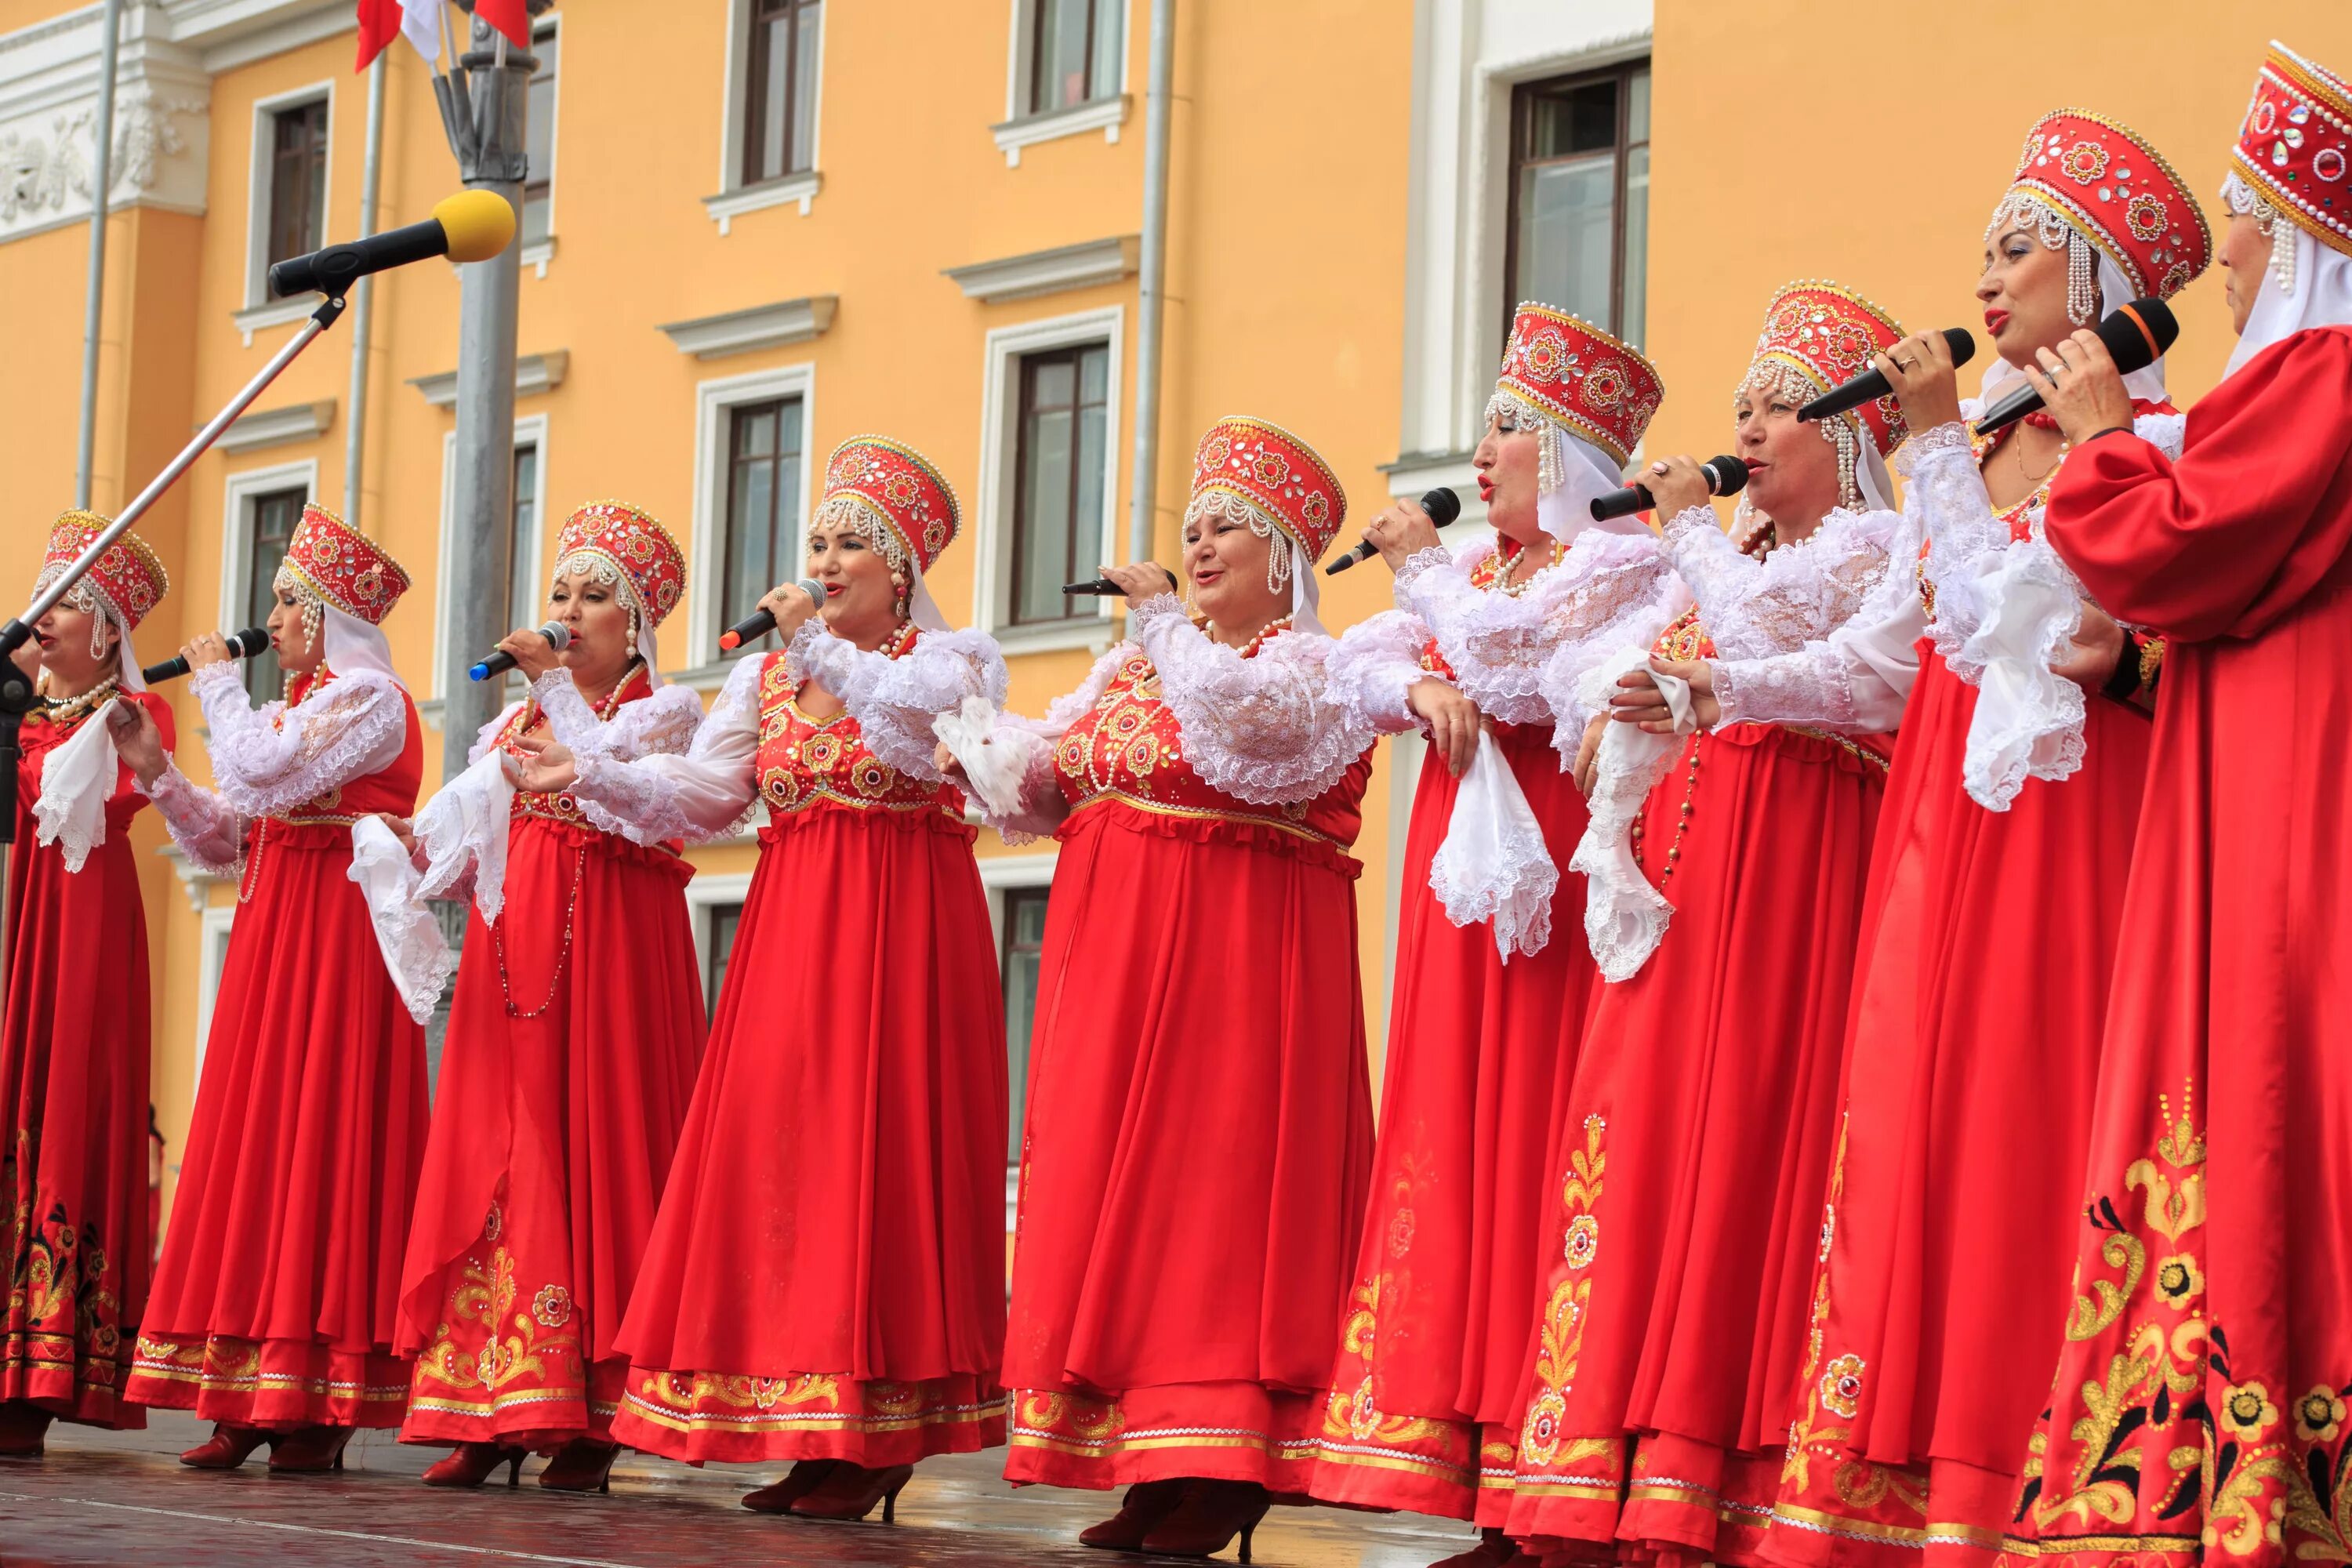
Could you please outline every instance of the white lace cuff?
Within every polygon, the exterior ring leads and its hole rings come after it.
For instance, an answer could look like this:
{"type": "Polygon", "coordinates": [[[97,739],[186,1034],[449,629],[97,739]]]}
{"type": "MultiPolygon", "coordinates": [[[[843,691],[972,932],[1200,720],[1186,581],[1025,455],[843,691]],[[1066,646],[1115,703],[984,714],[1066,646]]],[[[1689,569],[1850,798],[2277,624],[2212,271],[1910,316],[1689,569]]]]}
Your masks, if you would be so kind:
{"type": "Polygon", "coordinates": [[[1181,730],[1185,758],[1203,782],[1250,805],[1291,804],[1317,797],[1337,784],[1372,742],[1371,733],[1352,724],[1339,705],[1326,695],[1326,665],[1333,638],[1288,629],[1266,638],[1251,657],[1214,642],[1181,614],[1171,595],[1159,595],[1132,611],[1130,627],[1160,676],[1161,695],[1181,730]]]}
{"type": "Polygon", "coordinates": [[[784,655],[795,679],[807,675],[841,700],[858,723],[863,742],[882,761],[908,776],[938,783],[941,776],[935,761],[934,721],[939,715],[960,710],[966,698],[979,698],[992,709],[1002,707],[1010,682],[1003,658],[992,639],[979,632],[926,632],[898,658],[863,650],[835,635],[814,617],[796,631],[784,655]]]}
{"type": "Polygon", "coordinates": [[[246,823],[237,813],[215,794],[196,786],[170,761],[152,784],[138,786],[156,807],[172,839],[192,864],[215,876],[232,879],[242,875],[246,823]]]}
{"type": "Polygon", "coordinates": [[[1422,656],[1429,639],[1427,629],[1407,613],[1381,612],[1347,629],[1327,661],[1328,691],[1354,726],[1374,733],[1393,734],[1419,728],[1421,721],[1409,705],[1410,692],[1423,679],[1442,679],[1423,668],[1422,656]]]}
{"type": "Polygon", "coordinates": [[[457,963],[436,919],[417,894],[417,873],[387,825],[373,816],[352,824],[352,857],[347,876],[361,890],[385,967],[411,1017],[421,1026],[430,1021],[457,963]]]}
{"type": "Polygon", "coordinates": [[[249,709],[228,665],[215,665],[199,672],[197,691],[212,730],[209,747],[216,786],[229,803],[249,816],[279,815],[380,769],[397,758],[405,738],[406,713],[400,686],[391,678],[368,669],[336,678],[313,690],[291,709],[270,703],[258,712],[249,709]]]}
{"type": "Polygon", "coordinates": [[[496,921],[503,907],[503,879],[512,824],[513,784],[503,752],[490,752],[477,759],[463,773],[438,791],[414,820],[414,836],[425,864],[416,896],[427,900],[454,896],[470,875],[474,902],[486,921],[496,921]]]}
{"type": "Polygon", "coordinates": [[[2007,810],[2029,776],[2056,783],[2079,770],[2084,755],[2085,693],[2050,666],[2067,652],[2081,618],[2082,591],[2073,574],[2045,542],[2015,541],[1997,560],[1989,574],[1972,584],[1983,609],[1973,633],[1958,651],[1979,690],[1963,755],[1964,784],[1970,796],[1990,812],[2007,810]]]}

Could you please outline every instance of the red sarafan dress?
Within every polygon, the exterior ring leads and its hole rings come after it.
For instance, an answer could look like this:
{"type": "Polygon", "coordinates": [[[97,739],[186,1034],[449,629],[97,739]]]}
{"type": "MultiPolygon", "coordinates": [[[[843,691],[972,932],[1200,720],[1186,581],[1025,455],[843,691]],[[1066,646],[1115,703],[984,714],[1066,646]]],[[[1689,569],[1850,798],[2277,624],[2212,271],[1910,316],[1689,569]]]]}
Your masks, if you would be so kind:
{"type": "MultiPolygon", "coordinates": [[[[674,839],[643,846],[620,834],[612,816],[572,795],[512,791],[478,765],[447,787],[507,801],[503,868],[486,910],[477,850],[477,885],[441,1061],[434,1122],[405,1251],[397,1349],[416,1358],[403,1441],[554,1445],[573,1437],[608,1438],[627,1369],[615,1343],[691,1094],[705,1029],[700,978],[683,891],[692,874],[674,839]]],[[[551,671],[483,731],[473,755],[523,758],[522,739],[552,736],[577,755],[639,756],[686,752],[703,717],[699,698],[682,687],[654,688],[641,661],[593,711],[564,668],[551,671]]],[[[436,799],[417,818],[418,837],[431,854],[445,833],[462,843],[469,802],[436,799]]]]}
{"type": "Polygon", "coordinates": [[[1013,1400],[1008,1478],[1094,1489],[1181,1476],[1261,1483],[1276,1491],[1303,1491],[1310,1470],[1370,1164],[1371,1127],[1357,960],[1354,841],[1371,737],[1349,723],[1321,692],[1328,637],[1273,627],[1246,651],[1213,645],[1167,595],[1130,610],[1131,642],[1114,647],[1044,722],[1019,813],[999,826],[1056,835],[1062,843],[1044,932],[1004,1372],[1013,1400]]]}
{"type": "Polygon", "coordinates": [[[423,747],[415,707],[395,679],[377,669],[320,670],[289,688],[288,703],[249,707],[237,666],[225,662],[198,670],[190,682],[206,715],[216,798],[168,769],[153,794],[190,858],[227,874],[242,867],[236,911],[205,1054],[181,1173],[129,1392],[133,1400],[239,1427],[399,1426],[406,1400],[409,1369],[393,1352],[400,1256],[425,1143],[427,1104],[423,1030],[409,1015],[383,963],[362,892],[350,881],[353,823],[378,812],[406,817],[415,806],[423,747]]]}
{"type": "MultiPolygon", "coordinates": [[[[1873,864],[1840,1070],[1843,1121],[1778,1503],[1764,1554],[1783,1564],[1990,1562],[2014,1500],[2023,1442],[2048,1393],[2046,1354],[2066,1319],[2070,1247],[2111,974],[2125,919],[2124,885],[2148,763],[2148,720],[2139,709],[2103,695],[2085,696],[2046,668],[2064,639],[2032,637],[2002,685],[2003,718],[1992,724],[1950,659],[1990,667],[1981,640],[1940,584],[1982,579],[1968,552],[1986,532],[2000,572],[2029,576],[2044,547],[2032,531],[2046,490],[1998,514],[1989,506],[1970,447],[1957,425],[1922,435],[1908,452],[1912,501],[1924,510],[1929,551],[1918,572],[1932,626],[1901,729],[1873,864]],[[1998,811],[1972,799],[1966,783],[2003,773],[1982,763],[1988,734],[2055,733],[2063,781],[2008,768],[1998,811]],[[2062,701],[2052,712],[2014,718],[2029,675],[2062,701]]],[[[2179,416],[2144,404],[2143,426],[2178,438],[2179,416]]]]}
{"type": "MultiPolygon", "coordinates": [[[[1837,1047],[1891,742],[1811,726],[1738,722],[1685,738],[1651,738],[1615,725],[1597,757],[1592,829],[1576,866],[1612,851],[1588,898],[1609,900],[1616,858],[1666,901],[1664,930],[1635,942],[1612,920],[1591,931],[1603,973],[1567,1100],[1568,1138],[1543,1247],[1542,1306],[1531,1353],[1507,1529],[1531,1549],[1563,1559],[1750,1562],[1777,1484],[1793,1365],[1805,1316],[1835,1104],[1837,1047]]],[[[1889,566],[1904,520],[1885,511],[1833,510],[1807,539],[1745,557],[1703,505],[1666,522],[1666,552],[1698,601],[1651,650],[1664,658],[1769,658],[1823,643],[1850,620],[1910,591],[1908,561],[1889,566]]]]}
{"type": "MultiPolygon", "coordinates": [[[[106,722],[104,700],[96,706],[33,712],[21,725],[16,837],[10,852],[6,1015],[0,1035],[0,1107],[5,1107],[5,1148],[0,1148],[0,1205],[5,1205],[6,1338],[0,1349],[0,1401],[25,1400],[55,1415],[101,1426],[142,1427],[145,1412],[121,1399],[147,1296],[151,1260],[147,1176],[150,989],[146,924],[128,826],[147,801],[120,763],[104,803],[105,838],[72,870],[63,845],[37,843],[35,812],[48,759],[85,725],[106,722]]],[[[169,704],[145,692],[121,698],[147,709],[170,746],[173,729],[169,704]]]]}
{"type": "Polygon", "coordinates": [[[2179,456],[2122,434],[2079,447],[2053,487],[2045,527],[2056,552],[2114,614],[2169,637],[2158,697],[2153,768],[2128,881],[2116,899],[2132,918],[2115,978],[2085,1178],[2072,1226],[2075,1279],[2063,1327],[2019,1348],[2034,1366],[2060,1352],[2050,1409],[2017,1454],[2026,1479],[2011,1529],[2015,1559],[2083,1567],[2336,1563],[2352,1553],[2352,1317],[2343,1289],[2352,1250],[2352,1032],[2341,1002],[2352,970],[2352,757],[2344,651],[2352,635],[2351,331],[2341,321],[2352,270],[2352,226],[2293,205],[2323,190],[2311,167],[2343,169],[2352,89],[2273,45],[2236,159],[2231,197],[2287,233],[2295,293],[2266,276],[2234,368],[2189,414],[2179,456]],[[2300,124],[2311,134],[2290,148],[2278,132],[2300,124]]]}
{"type": "Polygon", "coordinates": [[[901,628],[881,651],[861,652],[811,621],[786,651],[739,663],[687,757],[583,758],[574,794],[624,821],[639,842],[722,836],[762,804],[769,817],[679,1144],[616,1347],[631,1363],[613,1436],[630,1446],[692,1462],[843,1459],[872,1470],[1003,1442],[1003,1210],[1006,1067],[990,920],[959,792],[937,777],[929,738],[894,714],[952,710],[968,693],[1003,698],[1003,665],[983,636],[901,628]],[[797,700],[810,674],[868,716],[813,720],[797,700]]]}
{"type": "MultiPolygon", "coordinates": [[[[1595,976],[1581,931],[1581,885],[1560,886],[1542,926],[1515,942],[1491,918],[1457,925],[1433,885],[1433,868],[1465,788],[1434,753],[1424,758],[1405,846],[1382,1122],[1346,1321],[1326,1400],[1311,1489],[1319,1500],[1502,1523],[1517,1448],[1519,1384],[1541,1269],[1552,1142],[1595,976]]],[[[1680,592],[1651,534],[1588,528],[1567,548],[1542,542],[1550,563],[1516,584],[1503,575],[1521,549],[1511,540],[1423,553],[1399,574],[1401,609],[1351,626],[1331,660],[1332,694],[1377,731],[1398,732],[1420,723],[1404,701],[1413,683],[1430,675],[1455,685],[1493,719],[1492,742],[1538,828],[1551,868],[1564,868],[1586,826],[1585,805],[1556,749],[1552,711],[1536,687],[1547,661],[1570,642],[1597,650],[1643,644],[1671,615],[1680,592]]]]}

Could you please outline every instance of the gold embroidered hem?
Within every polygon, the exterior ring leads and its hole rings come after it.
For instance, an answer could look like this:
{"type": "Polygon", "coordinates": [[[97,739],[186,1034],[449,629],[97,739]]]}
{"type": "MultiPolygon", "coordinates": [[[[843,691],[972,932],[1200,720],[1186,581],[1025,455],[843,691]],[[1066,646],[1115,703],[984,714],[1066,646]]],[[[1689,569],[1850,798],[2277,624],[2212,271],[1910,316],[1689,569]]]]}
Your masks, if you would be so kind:
{"type": "Polygon", "coordinates": [[[404,1442],[504,1441],[539,1447],[583,1436],[606,1442],[626,1379],[626,1359],[613,1356],[586,1365],[570,1289],[551,1279],[519,1282],[515,1256],[496,1235],[499,1210],[492,1209],[492,1227],[450,1272],[453,1276],[435,1337],[415,1362],[404,1442]]]}
{"type": "Polygon", "coordinates": [[[1305,1493],[1309,1488],[1322,1421],[1323,1399],[1319,1394],[1276,1389],[1252,1383],[1209,1383],[1139,1388],[1118,1394],[1017,1390],[1013,1393],[1006,1478],[1013,1482],[1105,1490],[1147,1480],[1181,1477],[1256,1482],[1276,1492],[1305,1493]]]}
{"type": "Polygon", "coordinates": [[[936,1454],[976,1451],[1004,1444],[1006,1398],[992,1380],[963,1373],[912,1382],[856,1379],[844,1373],[787,1372],[772,1374],[663,1370],[632,1366],[611,1429],[614,1438],[631,1447],[689,1462],[753,1463],[815,1458],[844,1459],[871,1468],[909,1464],[936,1454]]]}
{"type": "Polygon", "coordinates": [[[346,1352],[310,1341],[243,1339],[227,1336],[176,1335],[152,1331],[141,1333],[126,1396],[142,1405],[189,1410],[202,1420],[279,1430],[320,1424],[385,1429],[401,1426],[409,1391],[408,1364],[387,1351],[346,1352]]]}
{"type": "Polygon", "coordinates": [[[13,1152],[0,1165],[15,1198],[6,1249],[0,1256],[6,1288],[5,1318],[0,1318],[0,1401],[28,1401],[69,1420],[107,1426],[143,1427],[144,1413],[123,1403],[122,1389],[131,1366],[131,1341],[121,1328],[120,1272],[95,1223],[76,1226],[64,1203],[37,1197],[36,1141],[28,1130],[18,1129],[13,1152]],[[49,1212],[36,1225],[32,1213],[44,1203],[49,1212]]]}

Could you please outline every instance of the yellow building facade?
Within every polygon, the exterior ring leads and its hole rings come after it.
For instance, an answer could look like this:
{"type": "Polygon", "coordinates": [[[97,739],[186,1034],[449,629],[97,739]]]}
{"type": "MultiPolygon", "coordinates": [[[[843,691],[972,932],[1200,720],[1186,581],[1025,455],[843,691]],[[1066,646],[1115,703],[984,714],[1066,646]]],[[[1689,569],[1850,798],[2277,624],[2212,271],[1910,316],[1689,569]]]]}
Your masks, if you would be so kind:
{"type": "MultiPolygon", "coordinates": [[[[378,280],[357,519],[416,579],[384,630],[428,721],[427,788],[439,773],[446,544],[461,528],[511,530],[525,593],[541,590],[561,517],[583,500],[620,496],[663,517],[688,551],[689,596],[660,633],[665,672],[711,692],[725,676],[715,637],[771,575],[791,577],[824,455],[852,434],[886,432],[928,453],[957,486],[967,523],[929,581],[949,617],[1000,635],[1024,711],[1069,689],[1118,630],[1108,612],[1051,589],[1129,551],[1151,0],[594,0],[541,17],[519,336],[517,517],[457,518],[450,492],[459,276],[436,261],[378,280]]],[[[1441,482],[1464,489],[1512,298],[1535,295],[1605,321],[1648,346],[1669,387],[1649,448],[1716,450],[1767,294],[1790,277],[1835,276],[1919,325],[1971,324],[1979,232],[2031,121],[2074,103],[2139,127],[2210,195],[2266,37],[2352,64],[2352,15],[2326,0],[2244,7],[1990,0],[1970,8],[1771,0],[1178,0],[1154,553],[1174,562],[1194,437],[1218,415],[1255,413],[1297,429],[1333,462],[1358,517],[1441,482]]],[[[126,0],[92,499],[118,508],[294,332],[303,312],[263,291],[271,256],[357,232],[368,83],[354,73],[352,0],[126,0]]],[[[0,0],[0,583],[29,587],[49,518],[71,502],[100,7],[0,0]]],[[[142,523],[174,583],[139,641],[152,661],[196,631],[246,625],[292,507],[344,498],[352,351],[349,320],[312,349],[142,523]]],[[[236,893],[173,858],[151,814],[137,827],[156,972],[153,1099],[172,1166],[184,1136],[236,893]]],[[[1356,952],[1377,1057],[1415,742],[1385,742],[1366,811],[1356,952]]],[[[423,60],[399,42],[389,51],[380,226],[415,221],[457,184],[423,60]]],[[[1010,849],[983,832],[981,850],[1016,994],[1052,846],[1010,849]]],[[[695,851],[697,929],[715,974],[755,851],[748,840],[695,851]]],[[[2172,383],[2184,404],[2212,382],[2228,350],[2218,283],[2190,291],[2172,383]]],[[[1375,565],[1329,582],[1323,616],[1335,630],[1385,605],[1387,574],[1375,565]]],[[[205,777],[198,712],[181,693],[182,762],[205,777]]]]}

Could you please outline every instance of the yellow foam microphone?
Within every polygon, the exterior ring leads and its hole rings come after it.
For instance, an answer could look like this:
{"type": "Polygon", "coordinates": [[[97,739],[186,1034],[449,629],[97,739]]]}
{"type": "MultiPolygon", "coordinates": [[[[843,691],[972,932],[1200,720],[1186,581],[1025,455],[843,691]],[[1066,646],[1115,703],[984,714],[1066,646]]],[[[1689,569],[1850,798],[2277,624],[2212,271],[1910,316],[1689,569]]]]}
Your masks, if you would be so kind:
{"type": "Polygon", "coordinates": [[[429,219],[352,242],[336,245],[274,264],[268,274],[272,293],[279,297],[314,291],[341,297],[360,277],[420,260],[445,256],[456,262],[481,261],[501,254],[512,241],[518,223],[514,207],[503,197],[488,190],[468,189],[437,202],[429,219]]]}

